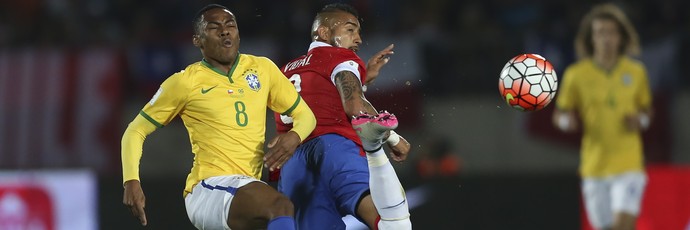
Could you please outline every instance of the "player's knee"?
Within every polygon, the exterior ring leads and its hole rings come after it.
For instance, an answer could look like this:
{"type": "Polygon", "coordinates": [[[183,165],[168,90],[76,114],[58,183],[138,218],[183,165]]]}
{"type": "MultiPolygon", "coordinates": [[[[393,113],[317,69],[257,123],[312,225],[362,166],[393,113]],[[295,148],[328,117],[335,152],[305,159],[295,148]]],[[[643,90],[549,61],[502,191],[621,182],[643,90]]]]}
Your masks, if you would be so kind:
{"type": "Polygon", "coordinates": [[[271,208],[270,214],[268,217],[269,220],[280,216],[294,216],[294,207],[293,203],[285,196],[283,195],[279,195],[275,197],[270,205],[270,210],[271,208]]]}

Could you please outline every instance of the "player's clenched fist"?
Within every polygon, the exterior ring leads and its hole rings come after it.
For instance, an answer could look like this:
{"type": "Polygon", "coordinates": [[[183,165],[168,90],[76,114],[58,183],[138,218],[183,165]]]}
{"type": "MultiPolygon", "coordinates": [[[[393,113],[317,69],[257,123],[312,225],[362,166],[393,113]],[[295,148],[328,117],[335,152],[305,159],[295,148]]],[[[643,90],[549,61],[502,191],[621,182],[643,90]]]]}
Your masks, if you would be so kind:
{"type": "Polygon", "coordinates": [[[398,134],[393,131],[391,131],[391,133],[387,140],[387,143],[391,150],[391,154],[390,155],[393,160],[397,162],[403,162],[407,157],[409,153],[411,145],[410,144],[407,140],[398,134]]]}

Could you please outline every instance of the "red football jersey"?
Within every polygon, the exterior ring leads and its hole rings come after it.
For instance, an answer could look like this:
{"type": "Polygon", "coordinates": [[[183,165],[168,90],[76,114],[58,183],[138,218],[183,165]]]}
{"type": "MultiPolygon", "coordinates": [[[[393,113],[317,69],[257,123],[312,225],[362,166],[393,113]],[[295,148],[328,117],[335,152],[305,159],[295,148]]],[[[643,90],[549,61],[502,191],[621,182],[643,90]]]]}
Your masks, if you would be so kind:
{"type": "MultiPolygon", "coordinates": [[[[361,147],[361,141],[350,123],[350,119],[344,111],[340,95],[331,77],[334,71],[338,66],[338,71],[347,69],[352,70],[356,69],[360,78],[361,83],[365,81],[366,74],[365,65],[361,59],[350,49],[328,46],[324,43],[314,42],[307,54],[293,60],[280,69],[292,82],[303,99],[311,109],[316,117],[317,123],[315,130],[311,133],[305,141],[321,135],[332,133],[341,135],[353,141],[361,147]]],[[[286,116],[282,116],[276,113],[275,118],[278,133],[284,133],[288,131],[292,128],[292,119],[286,116]]]]}

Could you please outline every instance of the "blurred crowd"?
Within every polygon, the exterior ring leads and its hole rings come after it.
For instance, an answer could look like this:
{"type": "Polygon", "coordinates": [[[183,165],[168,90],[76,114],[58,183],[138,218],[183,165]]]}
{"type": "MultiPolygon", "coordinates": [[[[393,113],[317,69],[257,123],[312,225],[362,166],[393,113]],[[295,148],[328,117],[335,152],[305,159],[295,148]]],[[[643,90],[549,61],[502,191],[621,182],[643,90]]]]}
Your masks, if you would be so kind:
{"type": "MultiPolygon", "coordinates": [[[[573,38],[581,17],[591,5],[603,1],[549,1],[545,0],[513,1],[509,0],[469,1],[434,0],[425,1],[361,0],[344,1],[358,8],[363,19],[363,35],[366,43],[367,37],[407,37],[415,42],[420,64],[419,79],[429,79],[422,89],[433,95],[495,93],[496,71],[512,56],[523,52],[539,53],[551,60],[559,71],[573,61],[573,38]],[[445,84],[431,84],[440,81],[445,84]]],[[[191,47],[192,17],[197,10],[212,1],[157,0],[149,1],[122,0],[118,1],[96,0],[26,0],[0,2],[0,48],[60,48],[81,49],[87,47],[103,47],[123,49],[129,61],[147,58],[145,50],[172,49],[181,46],[191,47]]],[[[643,46],[642,60],[649,60],[650,77],[654,88],[675,89],[679,85],[687,89],[690,81],[678,76],[679,67],[690,62],[683,53],[688,51],[690,25],[689,2],[680,0],[634,0],[630,1],[617,1],[631,18],[640,33],[643,46]]],[[[242,40],[267,39],[274,44],[275,62],[282,63],[303,51],[309,41],[309,31],[314,12],[329,1],[292,0],[288,1],[259,0],[255,1],[213,1],[229,6],[239,18],[242,40]]],[[[185,64],[189,58],[182,58],[167,69],[160,71],[151,71],[129,64],[128,79],[150,79],[157,82],[185,64]]],[[[140,81],[126,81],[125,90],[136,88],[140,81]]],[[[169,53],[173,55],[190,56],[185,53],[169,53]]]]}

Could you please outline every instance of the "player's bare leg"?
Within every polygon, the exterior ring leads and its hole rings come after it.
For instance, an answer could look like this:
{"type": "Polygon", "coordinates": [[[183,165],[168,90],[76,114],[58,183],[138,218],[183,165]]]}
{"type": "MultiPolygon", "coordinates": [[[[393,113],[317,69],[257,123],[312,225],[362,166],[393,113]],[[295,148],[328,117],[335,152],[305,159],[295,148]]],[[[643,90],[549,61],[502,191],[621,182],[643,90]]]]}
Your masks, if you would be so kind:
{"type": "Polygon", "coordinates": [[[376,224],[380,230],[395,229],[411,229],[410,215],[407,201],[404,190],[399,180],[395,171],[382,148],[384,137],[386,137],[389,131],[395,129],[398,124],[397,118],[386,111],[375,116],[363,114],[352,120],[353,126],[362,140],[363,147],[366,152],[370,174],[370,190],[372,200],[380,216],[380,221],[376,224]]]}
{"type": "Polygon", "coordinates": [[[238,189],[231,204],[228,217],[228,225],[232,230],[255,229],[277,229],[295,229],[294,220],[294,209],[293,205],[289,199],[266,184],[259,182],[252,182],[238,189]],[[284,219],[291,219],[291,222],[286,225],[282,223],[277,223],[277,221],[290,221],[284,219]]]}
{"type": "Polygon", "coordinates": [[[378,212],[370,194],[367,194],[366,196],[362,198],[358,204],[357,210],[357,215],[368,225],[370,229],[375,229],[377,225],[377,221],[379,216],[378,212]]]}
{"type": "Polygon", "coordinates": [[[637,218],[636,216],[628,213],[622,212],[615,214],[615,221],[614,225],[612,229],[615,230],[634,230],[637,218]]]}

